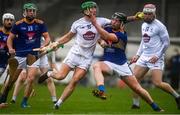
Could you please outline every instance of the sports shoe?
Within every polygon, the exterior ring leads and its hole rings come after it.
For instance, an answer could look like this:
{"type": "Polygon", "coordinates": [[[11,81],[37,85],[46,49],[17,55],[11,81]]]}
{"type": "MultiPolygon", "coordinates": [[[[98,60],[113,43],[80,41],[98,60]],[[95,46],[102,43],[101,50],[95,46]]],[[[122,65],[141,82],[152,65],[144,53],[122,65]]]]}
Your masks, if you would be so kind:
{"type": "Polygon", "coordinates": [[[16,101],[12,99],[10,102],[11,104],[15,104],[16,102],[16,101]]]}
{"type": "Polygon", "coordinates": [[[131,107],[131,109],[140,109],[140,106],[133,104],[131,107]]]}
{"type": "Polygon", "coordinates": [[[54,109],[57,109],[55,110],[59,109],[59,106],[57,104],[54,104],[54,109]]]}
{"type": "Polygon", "coordinates": [[[55,105],[57,101],[53,101],[53,102],[55,105]]]}
{"type": "Polygon", "coordinates": [[[176,98],[175,99],[177,105],[177,108],[180,109],[180,97],[176,98]]]}
{"type": "Polygon", "coordinates": [[[93,95],[101,99],[106,100],[107,98],[106,94],[102,91],[100,91],[96,89],[92,91],[93,95]]]}
{"type": "Polygon", "coordinates": [[[160,112],[164,112],[164,110],[158,107],[152,110],[155,110],[153,111],[160,112]]]}
{"type": "Polygon", "coordinates": [[[38,80],[39,85],[41,83],[42,83],[48,78],[47,73],[48,71],[40,75],[40,76],[38,80]]]}
{"type": "Polygon", "coordinates": [[[32,107],[25,102],[22,102],[21,105],[22,108],[27,108],[32,107]]]}
{"type": "Polygon", "coordinates": [[[1,103],[0,105],[0,109],[5,108],[9,107],[8,106],[8,104],[6,103],[1,103]]]}

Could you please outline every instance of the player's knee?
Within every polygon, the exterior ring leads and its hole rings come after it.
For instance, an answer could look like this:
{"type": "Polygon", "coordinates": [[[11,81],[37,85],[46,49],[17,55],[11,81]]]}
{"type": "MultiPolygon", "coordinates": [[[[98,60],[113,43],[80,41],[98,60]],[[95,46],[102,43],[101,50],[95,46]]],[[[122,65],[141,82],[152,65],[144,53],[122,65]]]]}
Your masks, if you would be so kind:
{"type": "Polygon", "coordinates": [[[53,83],[53,82],[52,78],[47,78],[49,79],[46,79],[47,84],[49,84],[53,83]]]}
{"type": "Polygon", "coordinates": [[[79,78],[73,78],[71,82],[74,86],[75,85],[79,82],[79,78]]]}
{"type": "Polygon", "coordinates": [[[58,75],[57,73],[56,78],[58,80],[63,80],[66,76],[60,74],[58,75]]]}
{"type": "Polygon", "coordinates": [[[162,82],[154,81],[153,80],[153,84],[157,87],[160,88],[162,86],[162,82]]]}
{"type": "Polygon", "coordinates": [[[100,69],[100,64],[99,63],[95,63],[94,65],[93,63],[93,70],[100,69]]]}
{"type": "Polygon", "coordinates": [[[31,84],[34,82],[35,78],[33,77],[28,77],[27,81],[31,84]]]}

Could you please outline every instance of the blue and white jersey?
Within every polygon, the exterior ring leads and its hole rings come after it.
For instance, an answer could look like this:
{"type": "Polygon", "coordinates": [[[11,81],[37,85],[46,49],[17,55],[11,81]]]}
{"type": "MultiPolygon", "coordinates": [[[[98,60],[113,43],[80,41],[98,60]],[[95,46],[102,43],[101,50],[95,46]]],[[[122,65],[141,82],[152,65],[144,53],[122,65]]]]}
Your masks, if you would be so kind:
{"type": "Polygon", "coordinates": [[[5,68],[7,66],[8,54],[7,55],[8,51],[7,44],[7,39],[9,35],[9,33],[6,33],[2,31],[4,30],[0,29],[0,68],[5,68]]]}
{"type": "Polygon", "coordinates": [[[108,44],[111,46],[109,47],[104,48],[104,52],[103,59],[105,61],[109,61],[116,64],[121,65],[122,65],[127,62],[127,60],[125,52],[127,41],[127,35],[126,33],[118,32],[114,32],[112,29],[112,27],[106,27],[105,30],[110,33],[114,33],[117,36],[118,40],[119,41],[115,42],[108,41],[108,44]]]}
{"type": "Polygon", "coordinates": [[[25,18],[21,19],[20,21],[16,22],[12,29],[11,33],[13,33],[18,38],[15,38],[13,45],[15,46],[13,46],[16,51],[16,56],[22,57],[26,57],[27,55],[28,54],[37,55],[37,52],[19,52],[17,51],[30,50],[36,48],[40,48],[41,44],[41,40],[42,34],[47,32],[47,29],[43,21],[39,20],[40,19],[35,19],[30,23],[27,22],[25,18]]]}

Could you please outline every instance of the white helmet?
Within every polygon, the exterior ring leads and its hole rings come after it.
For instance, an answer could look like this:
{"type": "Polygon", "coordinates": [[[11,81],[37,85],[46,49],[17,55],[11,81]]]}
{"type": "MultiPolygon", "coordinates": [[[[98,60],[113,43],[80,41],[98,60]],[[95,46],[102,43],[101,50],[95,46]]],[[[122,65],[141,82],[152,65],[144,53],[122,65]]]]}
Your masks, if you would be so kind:
{"type": "Polygon", "coordinates": [[[3,13],[2,20],[3,24],[5,19],[10,19],[15,20],[15,18],[13,14],[9,13],[5,13],[4,15],[3,13]]]}
{"type": "Polygon", "coordinates": [[[146,4],[143,9],[143,12],[146,13],[154,13],[155,15],[156,10],[156,6],[153,4],[146,4]]]}

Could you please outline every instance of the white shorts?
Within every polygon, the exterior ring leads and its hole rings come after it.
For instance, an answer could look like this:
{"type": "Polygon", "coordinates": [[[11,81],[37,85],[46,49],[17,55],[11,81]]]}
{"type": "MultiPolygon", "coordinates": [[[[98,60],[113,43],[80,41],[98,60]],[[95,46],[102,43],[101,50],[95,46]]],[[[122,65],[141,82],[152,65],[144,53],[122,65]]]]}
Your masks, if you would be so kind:
{"type": "Polygon", "coordinates": [[[0,68],[0,78],[3,73],[4,73],[5,69],[6,68],[0,68]]]}
{"type": "Polygon", "coordinates": [[[64,60],[63,63],[67,64],[69,66],[73,69],[73,68],[78,67],[82,69],[85,69],[87,71],[89,68],[92,62],[92,56],[88,58],[85,57],[78,54],[75,54],[71,52],[69,52],[67,56],[64,60]]]}
{"type": "Polygon", "coordinates": [[[150,63],[149,61],[151,57],[149,56],[147,56],[141,55],[139,59],[137,60],[136,65],[138,65],[144,67],[148,67],[150,70],[157,69],[163,70],[164,66],[164,57],[162,57],[159,59],[158,60],[155,64],[150,63]]]}
{"type": "Polygon", "coordinates": [[[44,56],[40,58],[40,60],[39,67],[42,68],[49,68],[50,67],[48,62],[48,58],[47,55],[44,55],[44,56]]]}
{"type": "Polygon", "coordinates": [[[36,67],[36,68],[43,67],[48,67],[49,68],[48,60],[46,55],[44,56],[39,59],[34,63],[30,66],[28,66],[26,63],[26,59],[28,58],[24,57],[20,57],[16,56],[15,57],[17,60],[19,64],[18,69],[27,69],[27,67],[36,67]]]}
{"type": "Polygon", "coordinates": [[[121,77],[128,76],[132,76],[133,74],[128,64],[126,63],[122,64],[124,65],[120,65],[107,61],[102,61],[111,69],[110,74],[111,75],[115,74],[119,76],[117,77],[123,78],[121,77]]]}

